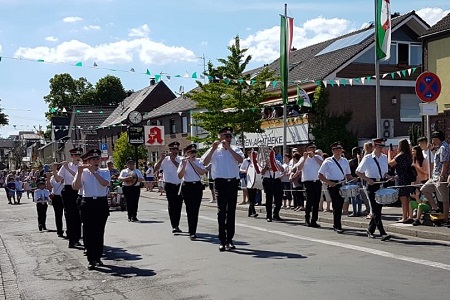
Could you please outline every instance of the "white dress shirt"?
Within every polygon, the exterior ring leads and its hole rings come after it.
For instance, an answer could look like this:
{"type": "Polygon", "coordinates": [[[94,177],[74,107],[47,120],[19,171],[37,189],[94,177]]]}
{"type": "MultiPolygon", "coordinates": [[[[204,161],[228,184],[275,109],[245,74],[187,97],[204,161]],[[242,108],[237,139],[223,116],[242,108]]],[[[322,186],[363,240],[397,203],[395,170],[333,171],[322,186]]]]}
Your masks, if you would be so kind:
{"type": "MultiPolygon", "coordinates": [[[[166,156],[163,160],[159,169],[163,171],[163,180],[165,183],[180,184],[182,180],[178,178],[178,172],[177,174],[178,167],[171,161],[170,156],[166,156]]],[[[181,158],[183,157],[178,156],[174,159],[177,163],[181,163],[181,158]]]]}
{"type": "MultiPolygon", "coordinates": [[[[129,176],[132,176],[138,179],[144,179],[142,173],[137,169],[129,170],[131,169],[127,168],[125,169],[124,169],[120,172],[119,179],[123,179],[129,176]]],[[[137,179],[137,182],[133,184],[135,186],[140,186],[140,183],[137,179]]],[[[123,182],[123,185],[126,186],[131,186],[131,184],[127,183],[128,182],[123,182]]]]}
{"type": "MultiPolygon", "coordinates": [[[[75,175],[73,175],[65,168],[67,167],[62,166],[58,172],[58,175],[62,177],[63,177],[65,185],[69,185],[73,182],[75,175]]],[[[69,162],[67,166],[68,168],[76,174],[78,170],[78,165],[79,167],[80,163],[76,164],[73,164],[73,162],[69,162]]]]}
{"type": "Polygon", "coordinates": [[[373,153],[365,155],[358,166],[355,172],[364,173],[366,177],[371,178],[379,179],[383,178],[388,171],[388,165],[387,156],[384,154],[382,154],[378,157],[375,156],[374,151],[373,153]],[[380,178],[380,173],[377,165],[374,159],[376,158],[379,164],[381,171],[381,176],[380,178]]]}
{"type": "MultiPolygon", "coordinates": [[[[101,185],[93,173],[87,168],[82,170],[81,179],[81,184],[82,186],[80,190],[82,197],[103,197],[107,196],[108,190],[108,186],[101,185]]],[[[111,181],[109,169],[99,169],[95,172],[104,179],[109,182],[111,181]]]]}
{"type": "Polygon", "coordinates": [[[34,202],[37,203],[46,203],[49,201],[50,191],[44,188],[45,189],[36,189],[34,192],[34,202]]]}
{"type": "Polygon", "coordinates": [[[342,172],[341,170],[333,159],[333,157],[329,157],[324,160],[318,172],[323,175],[329,180],[336,181],[341,181],[345,179],[345,175],[351,175],[351,172],[349,164],[347,159],[342,157],[338,160],[336,160],[342,168],[342,172]]]}
{"type": "Polygon", "coordinates": [[[305,162],[301,171],[302,172],[301,176],[301,180],[302,182],[307,181],[314,181],[319,179],[319,170],[321,166],[316,160],[317,159],[321,160],[319,161],[323,161],[323,160],[322,156],[318,155],[314,155],[312,158],[308,156],[307,158],[301,157],[299,161],[296,166],[298,167],[304,160],[305,162]]]}
{"type": "MultiPolygon", "coordinates": [[[[206,170],[203,164],[201,163],[199,158],[197,158],[193,161],[187,161],[184,174],[183,179],[186,182],[194,182],[201,181],[202,178],[200,174],[199,175],[195,169],[194,169],[192,165],[196,165],[198,167],[203,170],[206,170]]],[[[177,172],[180,172],[182,168],[182,164],[181,162],[179,166],[177,172]]]]}
{"type": "MultiPolygon", "coordinates": [[[[284,174],[284,172],[278,171],[273,172],[272,168],[270,168],[261,176],[264,178],[273,178],[277,179],[282,177],[284,174]]],[[[281,163],[279,161],[275,160],[275,164],[279,167],[283,167],[281,163]]]]}
{"type": "Polygon", "coordinates": [[[55,195],[61,195],[61,192],[64,187],[64,181],[60,182],[57,182],[54,177],[55,176],[51,176],[50,181],[50,183],[52,187],[52,193],[55,195]]]}
{"type": "MultiPolygon", "coordinates": [[[[224,149],[222,144],[220,144],[212,155],[210,163],[211,163],[211,175],[212,179],[222,178],[227,179],[235,178],[238,179],[239,177],[239,164],[228,150],[224,149]]],[[[231,145],[231,147],[237,154],[243,158],[244,156],[243,152],[241,151],[239,147],[231,145]]],[[[211,147],[201,158],[202,163],[206,157],[212,149],[211,147]]]]}

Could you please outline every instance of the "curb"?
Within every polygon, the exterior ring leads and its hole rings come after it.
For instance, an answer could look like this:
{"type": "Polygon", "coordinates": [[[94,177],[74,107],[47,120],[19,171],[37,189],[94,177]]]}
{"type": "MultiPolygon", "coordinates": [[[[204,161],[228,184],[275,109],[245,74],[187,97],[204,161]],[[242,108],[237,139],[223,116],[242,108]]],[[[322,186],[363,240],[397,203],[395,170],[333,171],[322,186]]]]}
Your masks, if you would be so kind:
{"type": "Polygon", "coordinates": [[[9,254],[3,239],[0,235],[0,295],[0,299],[7,299],[5,300],[14,299],[23,299],[18,287],[17,280],[17,275],[15,271],[9,254]]]}

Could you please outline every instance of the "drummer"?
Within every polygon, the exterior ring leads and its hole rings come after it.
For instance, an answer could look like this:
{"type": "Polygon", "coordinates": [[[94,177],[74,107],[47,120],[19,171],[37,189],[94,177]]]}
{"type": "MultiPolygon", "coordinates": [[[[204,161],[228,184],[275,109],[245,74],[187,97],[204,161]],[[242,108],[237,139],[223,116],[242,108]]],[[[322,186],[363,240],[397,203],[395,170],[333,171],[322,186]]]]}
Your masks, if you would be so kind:
{"type": "Polygon", "coordinates": [[[341,220],[343,204],[344,204],[344,199],[339,192],[343,181],[347,180],[348,181],[353,179],[348,161],[345,157],[342,156],[343,148],[343,144],[339,141],[330,145],[333,155],[324,160],[318,171],[320,180],[328,185],[328,190],[332,199],[333,211],[333,228],[338,234],[342,234],[344,232],[342,228],[341,220]]]}
{"type": "Polygon", "coordinates": [[[392,237],[387,234],[383,226],[381,217],[382,205],[377,203],[375,200],[375,192],[382,187],[382,182],[386,181],[386,179],[390,177],[388,174],[388,165],[387,156],[381,152],[385,146],[386,139],[382,138],[378,138],[373,140],[374,151],[370,154],[365,155],[355,171],[356,175],[368,183],[367,189],[369,194],[369,198],[372,210],[372,216],[367,231],[368,238],[375,238],[374,233],[375,229],[378,228],[382,241],[387,241],[392,237]]]}

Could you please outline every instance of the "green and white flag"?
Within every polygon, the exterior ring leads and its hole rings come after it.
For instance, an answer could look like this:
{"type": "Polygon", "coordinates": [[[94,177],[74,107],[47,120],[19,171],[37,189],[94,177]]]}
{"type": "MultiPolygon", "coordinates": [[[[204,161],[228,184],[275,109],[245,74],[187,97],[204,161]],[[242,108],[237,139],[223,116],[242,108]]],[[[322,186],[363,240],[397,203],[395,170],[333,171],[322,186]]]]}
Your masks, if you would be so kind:
{"type": "Polygon", "coordinates": [[[376,56],[377,60],[387,60],[390,58],[391,38],[391,21],[390,4],[390,0],[376,0],[376,9],[375,32],[376,52],[376,56]]]}
{"type": "Polygon", "coordinates": [[[312,107],[312,105],[309,97],[305,90],[300,88],[300,86],[297,86],[297,103],[299,106],[312,107]]]}
{"type": "Polygon", "coordinates": [[[282,16],[281,15],[280,36],[280,65],[281,85],[282,99],[284,104],[288,104],[288,97],[289,59],[290,50],[292,45],[293,33],[293,18],[282,16]]]}

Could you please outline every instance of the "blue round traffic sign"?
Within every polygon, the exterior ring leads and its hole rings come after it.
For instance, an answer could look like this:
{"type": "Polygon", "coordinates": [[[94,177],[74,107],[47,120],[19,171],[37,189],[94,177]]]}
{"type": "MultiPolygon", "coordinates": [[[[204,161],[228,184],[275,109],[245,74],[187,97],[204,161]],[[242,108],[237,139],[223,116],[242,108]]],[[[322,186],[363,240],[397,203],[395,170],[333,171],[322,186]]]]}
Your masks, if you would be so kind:
{"type": "Polygon", "coordinates": [[[432,102],[436,100],[439,96],[441,91],[441,82],[438,76],[431,72],[424,72],[417,77],[415,88],[416,94],[422,101],[427,102],[432,102]]]}

